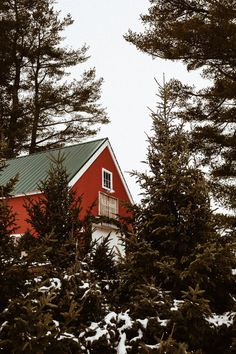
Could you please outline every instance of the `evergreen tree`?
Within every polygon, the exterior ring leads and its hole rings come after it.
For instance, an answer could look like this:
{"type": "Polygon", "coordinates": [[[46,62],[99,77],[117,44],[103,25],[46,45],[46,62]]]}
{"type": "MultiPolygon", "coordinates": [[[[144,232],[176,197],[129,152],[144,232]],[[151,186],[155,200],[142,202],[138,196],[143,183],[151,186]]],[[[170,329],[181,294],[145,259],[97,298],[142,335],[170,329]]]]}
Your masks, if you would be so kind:
{"type": "MultiPolygon", "coordinates": [[[[17,232],[16,221],[16,215],[9,204],[10,199],[12,190],[17,180],[17,176],[13,178],[5,185],[0,186],[0,291],[1,295],[0,304],[0,313],[4,309],[10,298],[18,294],[22,291],[22,287],[24,283],[24,277],[25,269],[24,265],[20,266],[19,265],[21,262],[19,253],[16,249],[14,243],[14,239],[10,236],[17,232]]],[[[1,160],[0,163],[0,173],[4,173],[5,162],[1,160]]],[[[0,149],[0,154],[4,148],[1,144],[0,149]]]]}
{"type": "MultiPolygon", "coordinates": [[[[131,307],[141,318],[146,316],[145,295],[149,302],[150,316],[168,319],[163,340],[175,340],[179,343],[186,343],[190,352],[215,353],[230,352],[230,345],[232,334],[232,325],[226,331],[223,326],[215,331],[209,324],[208,319],[216,312],[221,314],[227,311],[231,312],[232,318],[235,305],[235,276],[231,273],[235,265],[235,257],[231,244],[227,244],[225,238],[218,233],[215,223],[215,219],[210,207],[209,188],[203,174],[199,169],[189,147],[190,143],[187,129],[178,118],[178,112],[182,105],[182,96],[178,97],[175,93],[176,81],[171,81],[160,88],[160,102],[157,107],[157,112],[152,112],[153,126],[153,135],[149,139],[147,162],[150,170],[146,173],[135,173],[143,190],[141,204],[133,208],[134,215],[133,228],[137,241],[137,247],[128,248],[125,263],[125,274],[122,278],[126,284],[132,287],[133,299],[127,286],[128,298],[126,304],[131,302],[131,307]],[[217,331],[221,333],[222,337],[218,342],[214,339],[217,331]],[[158,302],[156,294],[163,294],[162,302],[158,302]],[[171,301],[178,304],[171,309],[171,301]],[[159,286],[159,291],[149,290],[159,286]],[[151,280],[154,286],[150,287],[151,280]]],[[[160,329],[155,321],[150,323],[149,332],[161,339],[160,329]]],[[[121,291],[124,283],[121,279],[121,291]]]]}
{"type": "MultiPolygon", "coordinates": [[[[216,199],[226,208],[231,210],[231,216],[226,218],[226,229],[231,229],[231,233],[235,236],[235,208],[236,192],[235,179],[236,175],[235,162],[236,141],[235,137],[236,131],[235,115],[236,55],[236,1],[186,0],[151,0],[148,14],[141,17],[145,29],[144,33],[134,33],[130,31],[125,38],[137,46],[137,48],[155,57],[173,60],[180,60],[187,65],[188,70],[194,70],[202,68],[202,76],[211,80],[211,86],[198,92],[190,88],[183,87],[183,91],[187,92],[195,100],[185,108],[185,120],[192,122],[192,149],[203,156],[202,162],[207,163],[210,168],[212,179],[212,191],[216,199]]],[[[219,225],[223,222],[221,217],[219,225]]]]}
{"type": "Polygon", "coordinates": [[[63,164],[64,157],[59,154],[57,158],[52,160],[52,164],[47,176],[46,180],[41,182],[39,187],[43,195],[36,200],[29,197],[25,206],[29,216],[28,221],[31,225],[33,229],[31,233],[40,239],[47,238],[51,245],[51,258],[57,262],[71,262],[70,253],[70,247],[71,239],[77,239],[78,249],[78,253],[88,252],[91,241],[92,226],[91,221],[92,216],[89,211],[82,221],[80,217],[81,207],[81,197],[76,196],[76,192],[71,189],[68,184],[68,176],[63,164]]]}
{"type": "MultiPolygon", "coordinates": [[[[5,85],[6,84],[6,80],[9,74],[9,67],[11,63],[10,49],[9,46],[9,32],[11,29],[12,25],[11,21],[6,19],[3,17],[0,22],[0,65],[1,69],[0,72],[0,81],[1,85],[5,85]]],[[[3,12],[6,8],[5,7],[5,3],[1,1],[0,8],[0,12],[3,13],[3,12]]]]}
{"type": "Polygon", "coordinates": [[[7,46],[4,41],[0,46],[1,60],[8,65],[5,71],[4,84],[1,89],[1,127],[8,146],[6,157],[13,157],[23,149],[31,153],[39,149],[62,145],[68,141],[77,141],[85,136],[95,134],[97,130],[96,124],[108,123],[106,113],[99,103],[102,80],[96,80],[94,68],[83,73],[80,80],[64,80],[68,75],[68,69],[86,61],[88,57],[86,53],[88,48],[84,46],[78,50],[69,49],[62,46],[63,41],[62,32],[73,23],[70,15],[59,21],[59,13],[53,8],[54,0],[31,1],[25,0],[4,0],[0,9],[0,26],[3,30],[2,35],[7,37],[7,46]]]}
{"type": "Polygon", "coordinates": [[[114,252],[113,248],[110,247],[110,236],[109,234],[101,239],[100,239],[96,242],[94,242],[93,249],[90,255],[90,260],[92,268],[95,269],[97,276],[103,280],[116,277],[115,276],[116,270],[114,259],[114,252]]]}
{"type": "Polygon", "coordinates": [[[108,247],[108,238],[94,249],[95,245],[91,244],[92,224],[90,209],[83,220],[79,219],[81,208],[81,198],[77,198],[74,193],[69,187],[67,175],[63,165],[63,158],[59,155],[52,165],[46,180],[41,183],[41,189],[43,196],[36,201],[28,200],[27,207],[29,214],[29,221],[34,229],[23,236],[15,250],[24,250],[24,256],[17,265],[15,257],[13,261],[17,272],[23,270],[21,287],[18,293],[11,290],[0,314],[0,351],[12,353],[41,353],[45,352],[70,353],[88,353],[89,347],[92,353],[104,346],[97,343],[93,346],[88,339],[93,330],[95,321],[101,321],[110,309],[109,299],[111,291],[109,287],[111,283],[111,268],[115,269],[111,252],[108,247]],[[102,255],[102,260],[97,258],[102,255]]]}

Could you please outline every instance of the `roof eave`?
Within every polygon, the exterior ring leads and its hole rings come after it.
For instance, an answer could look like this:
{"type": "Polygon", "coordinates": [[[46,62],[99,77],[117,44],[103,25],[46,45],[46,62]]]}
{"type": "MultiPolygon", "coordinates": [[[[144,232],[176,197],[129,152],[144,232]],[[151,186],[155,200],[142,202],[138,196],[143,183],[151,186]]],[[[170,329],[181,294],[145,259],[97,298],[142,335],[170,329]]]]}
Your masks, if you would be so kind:
{"type": "Polygon", "coordinates": [[[75,175],[69,182],[69,186],[72,188],[81,177],[88,169],[98,157],[105,149],[106,148],[108,148],[120,177],[126,192],[129,198],[130,203],[134,203],[132,196],[129,189],[122,172],[118,162],[115,156],[114,152],[108,139],[106,139],[100,146],[96,151],[84,165],[75,175]]]}

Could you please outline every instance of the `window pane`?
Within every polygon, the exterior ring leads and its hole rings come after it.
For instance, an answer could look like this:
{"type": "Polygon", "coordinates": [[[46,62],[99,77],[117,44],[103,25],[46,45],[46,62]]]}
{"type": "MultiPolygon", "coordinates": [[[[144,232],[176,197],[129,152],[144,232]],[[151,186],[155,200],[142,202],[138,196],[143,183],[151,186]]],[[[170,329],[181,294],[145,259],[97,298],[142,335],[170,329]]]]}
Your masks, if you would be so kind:
{"type": "Polygon", "coordinates": [[[111,173],[108,171],[103,170],[103,187],[108,189],[112,189],[112,173],[111,173]]]}

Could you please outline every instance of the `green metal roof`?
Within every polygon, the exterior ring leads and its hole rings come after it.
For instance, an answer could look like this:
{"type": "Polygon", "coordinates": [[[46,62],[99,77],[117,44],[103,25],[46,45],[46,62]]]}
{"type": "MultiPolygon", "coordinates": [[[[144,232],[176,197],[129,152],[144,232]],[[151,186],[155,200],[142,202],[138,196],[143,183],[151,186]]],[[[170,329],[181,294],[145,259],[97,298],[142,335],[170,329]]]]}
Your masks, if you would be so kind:
{"type": "Polygon", "coordinates": [[[40,182],[46,179],[51,163],[52,165],[51,157],[58,157],[59,152],[65,156],[64,165],[67,171],[70,181],[77,173],[96,152],[107,139],[101,139],[93,141],[78,144],[58,149],[49,150],[45,152],[41,152],[15,158],[6,161],[7,167],[2,172],[0,176],[0,185],[3,185],[9,181],[9,179],[15,177],[18,172],[19,176],[19,179],[14,188],[13,194],[15,195],[31,193],[38,191],[38,186],[40,182]]]}

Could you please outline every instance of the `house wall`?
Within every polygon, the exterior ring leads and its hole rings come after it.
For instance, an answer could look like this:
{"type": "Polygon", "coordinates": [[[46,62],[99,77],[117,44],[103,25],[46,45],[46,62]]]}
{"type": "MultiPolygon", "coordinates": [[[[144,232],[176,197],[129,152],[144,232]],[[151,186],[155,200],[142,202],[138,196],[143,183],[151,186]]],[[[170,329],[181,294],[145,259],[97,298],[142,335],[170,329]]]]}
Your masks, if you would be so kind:
{"type": "MultiPolygon", "coordinates": [[[[27,231],[27,229],[31,230],[31,228],[30,224],[26,221],[29,217],[27,212],[24,206],[25,205],[29,202],[26,197],[21,196],[19,197],[14,197],[9,200],[9,205],[13,208],[13,212],[16,213],[16,223],[17,227],[16,234],[22,235],[23,234],[27,231]]],[[[30,196],[31,199],[35,201],[39,199],[42,194],[36,194],[38,195],[34,195],[30,196]]]]}
{"type": "MultiPolygon", "coordinates": [[[[113,185],[114,193],[111,195],[119,200],[119,208],[118,213],[122,216],[126,215],[125,207],[121,204],[125,201],[129,201],[128,195],[116,167],[112,157],[108,148],[106,147],[103,151],[92,164],[72,187],[76,192],[77,196],[82,196],[82,218],[85,214],[87,209],[95,202],[96,203],[92,211],[93,215],[98,215],[98,197],[99,191],[104,193],[107,191],[102,186],[102,167],[113,173],[113,185]]],[[[28,216],[24,206],[27,202],[27,198],[22,196],[13,198],[9,202],[17,216],[17,226],[19,227],[16,233],[21,234],[25,233],[27,229],[30,229],[30,225],[26,222],[28,216]]],[[[109,231],[107,227],[105,228],[96,228],[99,230],[95,236],[96,238],[102,235],[106,235],[109,231]]],[[[113,243],[117,245],[116,233],[114,229],[110,229],[113,239],[113,243]]],[[[30,196],[33,200],[37,200],[43,194],[39,194],[30,196]]]]}
{"type": "Polygon", "coordinates": [[[119,254],[124,255],[125,251],[125,248],[123,243],[119,236],[120,236],[118,230],[114,229],[111,229],[109,225],[103,224],[99,225],[98,227],[98,225],[94,226],[96,227],[93,233],[93,240],[95,240],[99,242],[102,238],[108,236],[109,234],[109,246],[118,257],[119,254]]]}
{"type": "Polygon", "coordinates": [[[113,176],[113,190],[112,197],[119,199],[118,207],[119,205],[118,214],[125,216],[126,212],[125,208],[122,204],[129,201],[129,198],[126,191],[109,150],[107,147],[103,151],[93,163],[75,184],[73,188],[76,192],[78,196],[83,194],[82,204],[83,202],[83,212],[85,213],[86,211],[92,204],[95,200],[96,204],[93,210],[93,214],[98,216],[98,195],[99,191],[106,193],[106,189],[102,188],[102,169],[104,168],[112,172],[113,176]]]}

